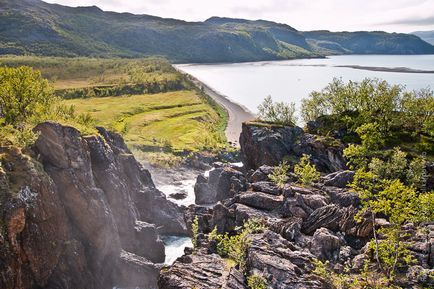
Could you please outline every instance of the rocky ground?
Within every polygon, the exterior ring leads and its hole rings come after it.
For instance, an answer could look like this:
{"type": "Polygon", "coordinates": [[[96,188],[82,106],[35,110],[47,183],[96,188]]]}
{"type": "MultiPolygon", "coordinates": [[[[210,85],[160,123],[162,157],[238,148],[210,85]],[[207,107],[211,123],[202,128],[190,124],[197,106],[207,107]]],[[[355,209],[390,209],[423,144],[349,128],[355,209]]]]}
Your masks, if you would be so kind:
{"type": "MultiPolygon", "coordinates": [[[[11,289],[50,288],[74,288],[95,289],[119,287],[126,288],[247,288],[247,276],[262,276],[270,288],[332,288],[328,281],[317,274],[315,260],[328,261],[335,273],[358,274],[367,259],[373,258],[367,248],[367,242],[371,239],[373,226],[387,226],[387,220],[379,218],[376,224],[366,221],[358,223],[354,219],[360,204],[358,196],[347,188],[355,173],[347,170],[342,153],[342,144],[335,140],[305,133],[299,128],[275,127],[259,124],[244,124],[240,140],[243,167],[217,162],[208,175],[199,175],[195,187],[196,206],[180,207],[167,200],[165,195],[156,188],[149,172],[136,161],[120,136],[99,128],[99,135],[83,137],[73,128],[53,123],[42,123],[35,129],[41,134],[32,150],[23,151],[9,147],[0,147],[0,288],[11,289]],[[249,235],[251,242],[247,249],[244,268],[235,266],[234,262],[217,254],[216,243],[209,240],[208,235],[215,228],[219,234],[235,234],[246,220],[256,219],[265,225],[265,230],[249,235]],[[304,154],[310,154],[314,163],[322,173],[321,181],[312,186],[300,186],[294,174],[288,173],[288,181],[283,188],[277,187],[268,177],[273,167],[285,157],[292,165],[304,154]],[[160,235],[192,235],[192,222],[197,217],[198,222],[197,249],[186,248],[184,255],[176,260],[172,266],[163,267],[165,254],[160,235]]],[[[417,262],[403,272],[402,288],[428,288],[434,286],[427,276],[434,273],[434,223],[427,223],[416,227],[410,224],[405,227],[411,252],[417,262]]],[[[197,168],[210,161],[198,159],[189,166],[197,168]]],[[[216,159],[234,161],[231,154],[216,159]]],[[[427,184],[432,187],[432,173],[427,184]]]]}
{"type": "MultiPolygon", "coordinates": [[[[373,226],[387,226],[386,219],[378,219],[376,225],[367,220],[357,223],[354,218],[360,204],[358,196],[346,187],[353,180],[354,172],[346,170],[339,142],[334,142],[305,133],[297,128],[271,128],[267,126],[250,124],[244,125],[240,143],[245,168],[241,169],[237,167],[218,163],[208,177],[199,176],[195,189],[197,203],[205,205],[191,205],[186,217],[189,228],[197,216],[199,225],[198,246],[195,250],[187,249],[184,256],[180,257],[172,266],[163,268],[158,282],[159,288],[169,289],[180,288],[247,288],[246,276],[257,275],[262,276],[267,282],[269,288],[331,288],[329,282],[315,273],[315,260],[328,261],[335,273],[357,274],[362,269],[366,260],[372,258],[366,244],[372,237],[373,226]],[[226,233],[234,234],[243,223],[250,219],[260,220],[266,224],[265,232],[250,235],[251,243],[247,251],[246,266],[244,272],[216,253],[215,245],[207,236],[215,227],[220,234],[226,233]],[[300,186],[292,174],[283,188],[278,188],[268,177],[272,169],[271,165],[275,165],[286,156],[294,161],[304,153],[310,154],[317,167],[322,173],[321,181],[313,186],[300,186]]],[[[431,288],[434,284],[427,276],[434,273],[434,222],[417,227],[410,225],[406,227],[411,252],[417,262],[401,274],[405,276],[401,284],[403,288],[431,288]]]]}

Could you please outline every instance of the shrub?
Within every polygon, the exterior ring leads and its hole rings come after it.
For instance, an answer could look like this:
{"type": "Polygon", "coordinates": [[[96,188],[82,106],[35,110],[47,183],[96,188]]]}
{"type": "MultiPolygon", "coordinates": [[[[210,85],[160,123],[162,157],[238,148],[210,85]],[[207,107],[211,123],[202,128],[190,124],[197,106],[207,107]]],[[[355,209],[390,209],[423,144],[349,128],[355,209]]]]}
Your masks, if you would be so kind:
{"type": "Polygon", "coordinates": [[[245,270],[246,266],[246,256],[248,247],[250,246],[251,240],[249,236],[250,234],[262,232],[264,230],[264,226],[258,221],[254,219],[251,219],[244,223],[243,228],[239,228],[238,234],[231,236],[227,233],[223,235],[218,234],[215,228],[208,236],[209,240],[213,240],[217,242],[217,251],[220,256],[224,257],[228,257],[236,262],[240,266],[241,270],[245,270]]]}
{"type": "Polygon", "coordinates": [[[264,99],[264,101],[258,107],[258,119],[261,121],[273,123],[288,126],[294,126],[298,120],[295,116],[295,111],[296,111],[294,102],[289,104],[282,102],[278,102],[274,103],[270,95],[264,99]]]}
{"type": "Polygon", "coordinates": [[[294,172],[297,176],[298,177],[300,182],[304,185],[310,185],[314,182],[320,179],[320,173],[316,170],[316,166],[315,165],[310,163],[310,156],[305,154],[304,153],[298,164],[296,164],[294,168],[294,172]]]}
{"type": "Polygon", "coordinates": [[[273,168],[272,173],[268,175],[268,176],[272,182],[276,184],[279,188],[283,188],[285,185],[288,179],[287,173],[290,168],[290,166],[288,162],[287,161],[283,161],[277,166],[273,168]]]}
{"type": "Polygon", "coordinates": [[[193,233],[192,239],[192,243],[194,248],[196,248],[198,244],[199,226],[199,221],[197,216],[195,216],[195,217],[192,224],[192,235],[193,233]]]}
{"type": "Polygon", "coordinates": [[[47,80],[43,79],[40,72],[28,67],[24,67],[12,68],[0,67],[0,117],[5,125],[11,125],[16,128],[35,116],[47,113],[52,107],[55,98],[49,85],[47,80]]]}
{"type": "Polygon", "coordinates": [[[255,274],[252,275],[247,277],[247,281],[248,287],[250,289],[265,289],[267,288],[267,284],[265,278],[262,277],[262,276],[255,274]]]}

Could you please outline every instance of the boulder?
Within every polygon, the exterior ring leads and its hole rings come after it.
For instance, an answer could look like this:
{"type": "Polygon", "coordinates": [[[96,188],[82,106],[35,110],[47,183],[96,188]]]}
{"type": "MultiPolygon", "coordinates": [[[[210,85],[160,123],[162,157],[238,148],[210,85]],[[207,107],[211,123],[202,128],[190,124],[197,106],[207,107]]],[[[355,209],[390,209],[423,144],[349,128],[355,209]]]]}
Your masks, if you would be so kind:
{"type": "Polygon", "coordinates": [[[314,256],[320,260],[325,261],[327,260],[336,262],[339,258],[340,249],[341,245],[341,241],[334,233],[329,230],[325,228],[318,228],[315,232],[311,241],[309,250],[314,256]]]}
{"type": "Polygon", "coordinates": [[[283,203],[283,196],[276,196],[265,193],[259,192],[245,192],[241,193],[238,199],[238,203],[240,203],[254,208],[268,211],[279,210],[283,203]]]}
{"type": "Polygon", "coordinates": [[[252,235],[252,245],[249,247],[247,255],[247,267],[250,273],[261,272],[261,275],[265,276],[267,281],[268,288],[277,288],[281,289],[286,288],[328,288],[324,281],[319,278],[312,273],[314,266],[311,262],[314,256],[309,253],[301,251],[279,235],[268,230],[261,234],[252,235]]]}
{"type": "Polygon", "coordinates": [[[246,184],[245,178],[243,174],[236,169],[229,166],[224,166],[210,171],[208,179],[203,176],[199,176],[196,183],[195,188],[196,204],[214,204],[218,202],[232,197],[239,192],[245,190],[246,184]]]}
{"type": "Polygon", "coordinates": [[[253,191],[255,191],[267,193],[273,195],[280,195],[282,194],[282,190],[278,187],[274,183],[266,181],[261,181],[259,182],[252,183],[248,186],[250,187],[249,189],[253,191]]]}
{"type": "Polygon", "coordinates": [[[331,141],[326,138],[305,133],[300,127],[276,126],[251,123],[243,123],[242,132],[240,136],[241,156],[245,168],[255,170],[264,165],[275,166],[279,164],[283,159],[287,158],[292,164],[296,163],[303,154],[309,154],[320,172],[332,172],[345,169],[347,165],[342,153],[344,146],[337,140],[331,141]]]}
{"type": "Polygon", "coordinates": [[[321,179],[325,186],[330,186],[340,188],[345,188],[350,184],[352,183],[354,178],[355,172],[353,171],[346,170],[344,171],[340,171],[329,174],[325,176],[321,179]]]}
{"type": "Polygon", "coordinates": [[[206,288],[214,289],[222,288],[223,283],[227,286],[233,283],[235,287],[225,287],[228,288],[237,288],[235,284],[240,282],[233,279],[239,276],[239,274],[229,272],[225,262],[218,254],[209,254],[199,251],[192,254],[184,255],[176,260],[172,266],[164,268],[161,270],[158,282],[158,288],[163,289],[199,288],[206,288]]]}

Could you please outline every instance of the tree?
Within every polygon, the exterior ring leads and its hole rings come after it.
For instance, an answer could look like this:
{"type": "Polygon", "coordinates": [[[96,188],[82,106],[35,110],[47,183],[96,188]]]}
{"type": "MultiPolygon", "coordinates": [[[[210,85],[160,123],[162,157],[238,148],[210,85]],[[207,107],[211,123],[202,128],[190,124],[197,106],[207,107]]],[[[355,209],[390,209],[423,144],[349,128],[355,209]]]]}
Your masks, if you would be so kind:
{"type": "Polygon", "coordinates": [[[293,103],[276,102],[274,103],[270,95],[264,99],[264,100],[258,107],[258,120],[282,125],[293,126],[296,124],[297,120],[295,113],[296,109],[295,108],[295,104],[293,103]]]}
{"type": "Polygon", "coordinates": [[[11,125],[16,128],[26,122],[33,117],[46,113],[50,110],[55,99],[47,80],[43,79],[40,72],[28,67],[8,68],[4,67],[0,69],[0,118],[4,125],[11,125]]]}

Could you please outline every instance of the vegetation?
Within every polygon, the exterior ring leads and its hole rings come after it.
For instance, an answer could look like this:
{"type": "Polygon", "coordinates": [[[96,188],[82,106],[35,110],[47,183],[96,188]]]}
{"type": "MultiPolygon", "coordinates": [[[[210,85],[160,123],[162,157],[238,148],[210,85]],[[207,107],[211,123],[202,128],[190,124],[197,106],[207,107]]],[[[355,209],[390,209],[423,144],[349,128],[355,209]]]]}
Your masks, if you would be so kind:
{"type": "Polygon", "coordinates": [[[0,68],[0,145],[16,145],[24,148],[30,145],[36,140],[37,136],[32,130],[35,125],[43,121],[50,120],[58,121],[67,124],[75,125],[81,128],[84,133],[94,132],[93,128],[91,127],[92,119],[85,115],[77,115],[72,107],[68,107],[61,104],[59,99],[54,96],[53,91],[47,80],[43,79],[39,71],[36,71],[29,67],[22,67],[14,68],[0,68]]]}
{"type": "Polygon", "coordinates": [[[278,187],[282,189],[284,187],[288,180],[287,172],[289,171],[290,167],[289,163],[286,161],[282,161],[278,166],[274,167],[272,173],[268,175],[268,176],[272,182],[276,184],[278,187]]]}
{"type": "Polygon", "coordinates": [[[367,166],[366,160],[356,163],[358,167],[352,186],[353,190],[361,197],[362,207],[357,217],[360,221],[363,216],[369,215],[373,225],[373,233],[374,237],[370,244],[378,268],[388,281],[392,282],[398,270],[411,264],[413,260],[407,247],[408,243],[403,242],[405,235],[401,228],[404,224],[425,222],[434,220],[434,211],[432,210],[434,205],[433,192],[428,193],[423,190],[423,186],[426,176],[424,175],[425,163],[423,159],[414,159],[408,164],[405,153],[395,147],[392,153],[384,157],[384,160],[373,158],[367,166]],[[378,229],[375,227],[377,215],[386,216],[390,225],[378,229]]]}
{"type": "Polygon", "coordinates": [[[273,102],[271,96],[267,96],[264,100],[258,107],[258,119],[259,121],[282,125],[287,126],[294,126],[297,121],[295,114],[295,103],[288,104],[283,102],[273,102]]]}
{"type": "Polygon", "coordinates": [[[434,192],[426,192],[427,173],[426,168],[428,158],[433,151],[434,143],[433,139],[434,105],[433,92],[428,90],[413,92],[405,92],[403,87],[375,79],[366,79],[359,83],[349,81],[346,85],[340,80],[336,79],[320,92],[314,92],[303,103],[303,117],[305,121],[315,121],[319,126],[318,132],[325,135],[332,135],[338,131],[340,136],[344,141],[351,142],[344,151],[351,168],[356,170],[352,190],[358,194],[361,200],[360,210],[356,217],[359,222],[365,217],[372,222],[373,238],[369,244],[369,252],[373,258],[367,260],[363,270],[357,274],[338,274],[331,271],[326,263],[317,262],[315,273],[328,280],[337,288],[397,288],[396,275],[414,262],[406,241],[408,237],[402,228],[410,223],[417,225],[423,222],[432,222],[434,218],[434,192]],[[385,218],[389,224],[378,228],[376,221],[378,217],[385,218]]]}
{"type": "Polygon", "coordinates": [[[262,277],[262,276],[255,274],[252,275],[247,277],[247,284],[249,289],[265,289],[267,288],[267,284],[265,278],[262,277]]]}
{"type": "MultiPolygon", "coordinates": [[[[214,101],[194,86],[190,80],[171,66],[166,60],[158,58],[140,59],[112,59],[36,57],[24,56],[26,57],[0,57],[0,64],[9,67],[20,67],[23,63],[41,71],[41,78],[46,77],[54,88],[50,92],[57,101],[61,98],[62,114],[75,114],[80,117],[79,122],[106,127],[123,135],[126,142],[137,156],[159,166],[171,167],[181,163],[183,158],[191,153],[205,150],[212,151],[225,147],[225,138],[224,131],[227,120],[227,112],[214,101]]],[[[89,131],[88,127],[81,125],[77,127],[89,131]]]]}
{"type": "Polygon", "coordinates": [[[360,82],[349,82],[345,84],[339,79],[335,79],[327,87],[320,92],[313,92],[308,99],[304,100],[302,106],[303,119],[307,122],[315,120],[323,124],[321,129],[317,132],[325,135],[340,131],[346,132],[343,138],[344,141],[362,143],[366,151],[357,151],[353,146],[350,150],[352,155],[367,155],[381,149],[399,145],[407,150],[415,153],[422,152],[429,154],[434,154],[434,101],[433,92],[425,89],[414,92],[406,92],[402,86],[389,84],[385,81],[374,79],[366,79],[360,82]]]}
{"type": "Polygon", "coordinates": [[[192,241],[193,247],[196,248],[198,244],[197,245],[198,240],[199,230],[199,221],[197,216],[195,216],[195,217],[192,224],[192,235],[193,233],[192,241]]]}
{"type": "Polygon", "coordinates": [[[294,168],[294,172],[297,176],[298,177],[300,182],[304,185],[312,185],[314,181],[318,181],[320,177],[320,173],[317,170],[315,164],[311,164],[310,161],[310,156],[305,154],[304,153],[298,164],[296,164],[294,168]]]}
{"type": "Polygon", "coordinates": [[[233,260],[240,268],[243,272],[246,268],[246,258],[247,250],[251,243],[250,234],[259,233],[264,230],[264,226],[258,221],[253,219],[249,219],[249,220],[245,222],[242,228],[238,228],[238,233],[231,236],[227,232],[223,235],[217,233],[216,227],[208,236],[209,240],[215,241],[217,244],[217,251],[219,255],[223,257],[227,257],[233,260]]]}
{"type": "Polygon", "coordinates": [[[194,23],[145,15],[133,15],[104,12],[96,7],[65,8],[40,1],[25,1],[25,5],[18,1],[3,0],[0,16],[0,25],[3,29],[0,34],[0,54],[55,56],[116,57],[144,57],[159,55],[176,62],[232,62],[315,57],[327,54],[361,54],[365,53],[392,54],[425,54],[434,53],[434,47],[415,36],[403,34],[376,32],[336,33],[324,31],[300,32],[289,26],[263,20],[253,21],[213,17],[202,23],[194,23]]]}

